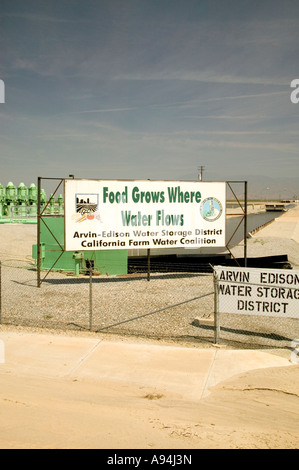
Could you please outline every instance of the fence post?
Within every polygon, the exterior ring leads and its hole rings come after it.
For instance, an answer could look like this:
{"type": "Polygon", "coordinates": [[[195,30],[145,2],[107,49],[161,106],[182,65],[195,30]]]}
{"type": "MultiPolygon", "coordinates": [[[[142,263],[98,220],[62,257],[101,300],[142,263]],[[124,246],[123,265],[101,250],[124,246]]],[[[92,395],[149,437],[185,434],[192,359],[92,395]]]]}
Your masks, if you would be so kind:
{"type": "Polygon", "coordinates": [[[147,252],[147,281],[150,281],[150,249],[148,249],[147,252]]]}
{"type": "Polygon", "coordinates": [[[41,199],[40,195],[41,189],[41,177],[38,177],[37,200],[37,287],[40,288],[41,286],[41,235],[40,231],[41,229],[41,224],[40,226],[41,218],[41,199]]]}
{"type": "Polygon", "coordinates": [[[215,344],[218,344],[220,335],[220,325],[219,306],[218,285],[218,281],[216,272],[213,270],[214,291],[214,340],[215,344]]]}
{"type": "Polygon", "coordinates": [[[91,332],[92,330],[92,316],[93,312],[92,305],[92,274],[93,272],[92,263],[90,263],[89,276],[89,328],[91,332]]]}

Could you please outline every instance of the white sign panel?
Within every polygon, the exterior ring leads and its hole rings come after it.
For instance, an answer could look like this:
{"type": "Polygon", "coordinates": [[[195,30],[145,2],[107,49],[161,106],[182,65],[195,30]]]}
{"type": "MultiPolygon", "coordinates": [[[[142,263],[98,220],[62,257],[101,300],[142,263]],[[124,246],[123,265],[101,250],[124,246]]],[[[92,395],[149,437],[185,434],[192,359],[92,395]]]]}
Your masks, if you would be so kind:
{"type": "Polygon", "coordinates": [[[71,179],[65,181],[65,250],[70,251],[151,248],[181,248],[214,247],[225,246],[226,182],[191,182],[169,181],[132,180],[128,181],[112,180],[79,180],[71,179]]]}
{"type": "Polygon", "coordinates": [[[271,316],[295,318],[299,318],[299,271],[291,270],[270,269],[240,268],[216,266],[214,268],[216,272],[217,278],[219,302],[219,312],[226,313],[250,314],[264,316],[271,316]]]}

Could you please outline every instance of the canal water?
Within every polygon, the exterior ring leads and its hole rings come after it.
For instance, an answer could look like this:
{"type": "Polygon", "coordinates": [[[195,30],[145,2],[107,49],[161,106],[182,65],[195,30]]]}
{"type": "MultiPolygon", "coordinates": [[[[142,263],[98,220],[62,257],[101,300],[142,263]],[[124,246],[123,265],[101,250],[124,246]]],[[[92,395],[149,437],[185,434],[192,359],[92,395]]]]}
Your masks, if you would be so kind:
{"type": "MultiPolygon", "coordinates": [[[[233,234],[233,238],[229,246],[235,246],[241,242],[244,238],[244,219],[241,224],[242,216],[235,216],[237,217],[228,218],[226,224],[226,242],[228,242],[233,234]],[[237,228],[240,223],[239,229],[237,228]],[[236,233],[233,232],[237,229],[236,233]]],[[[268,212],[264,211],[259,213],[247,215],[247,234],[266,224],[272,221],[280,216],[286,212],[282,211],[268,212]]]]}
{"type": "MultiPolygon", "coordinates": [[[[151,256],[172,255],[174,254],[178,256],[202,256],[224,254],[228,252],[227,247],[214,247],[211,246],[207,247],[203,247],[199,249],[189,248],[180,248],[163,250],[159,249],[151,249],[151,256]]],[[[244,218],[241,216],[235,216],[226,219],[226,246],[229,242],[229,247],[230,249],[244,241],[244,218]],[[233,234],[233,238],[231,238],[233,234]]],[[[280,211],[268,212],[264,211],[259,213],[249,214],[247,216],[247,234],[268,223],[284,214],[284,211],[280,211]]],[[[129,256],[147,256],[147,250],[133,250],[128,252],[129,256]]]]}
{"type": "MultiPolygon", "coordinates": [[[[240,216],[226,218],[226,245],[228,245],[230,249],[244,241],[244,217],[240,216]]],[[[269,223],[286,212],[280,211],[268,212],[264,211],[262,212],[247,215],[247,234],[269,223]]],[[[175,251],[179,255],[193,255],[205,256],[210,254],[212,255],[223,254],[227,252],[227,247],[219,247],[215,248],[211,247],[203,247],[199,250],[189,249],[179,249],[175,251]]]]}

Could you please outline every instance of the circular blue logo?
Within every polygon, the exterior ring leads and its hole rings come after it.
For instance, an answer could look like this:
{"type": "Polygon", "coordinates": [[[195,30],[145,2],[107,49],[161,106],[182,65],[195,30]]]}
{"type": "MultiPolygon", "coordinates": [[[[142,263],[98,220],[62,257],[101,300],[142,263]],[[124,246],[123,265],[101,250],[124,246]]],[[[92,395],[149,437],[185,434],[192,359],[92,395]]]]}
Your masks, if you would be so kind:
{"type": "Polygon", "coordinates": [[[212,222],[218,219],[221,215],[223,211],[222,205],[220,201],[214,197],[210,197],[203,200],[200,207],[200,211],[203,218],[208,221],[212,222]]]}

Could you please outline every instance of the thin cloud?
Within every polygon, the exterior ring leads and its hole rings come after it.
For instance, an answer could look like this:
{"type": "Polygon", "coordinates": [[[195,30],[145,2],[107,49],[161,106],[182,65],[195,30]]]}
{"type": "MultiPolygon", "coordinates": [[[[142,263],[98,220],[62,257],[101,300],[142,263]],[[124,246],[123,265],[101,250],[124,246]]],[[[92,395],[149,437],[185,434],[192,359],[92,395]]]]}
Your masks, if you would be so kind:
{"type": "Polygon", "coordinates": [[[104,113],[123,112],[128,111],[132,111],[138,109],[140,109],[136,107],[129,107],[125,108],[106,108],[98,109],[84,110],[80,110],[67,113],[69,114],[87,114],[104,113]]]}
{"type": "MultiPolygon", "coordinates": [[[[23,20],[37,22],[63,23],[70,23],[87,22],[87,21],[81,18],[71,19],[64,17],[65,18],[55,16],[45,15],[33,13],[9,13],[7,12],[0,15],[4,18],[19,18],[23,20]]],[[[91,22],[91,20],[88,21],[89,22],[91,22]]]]}
{"type": "Polygon", "coordinates": [[[6,87],[6,103],[0,106],[2,154],[7,162],[6,171],[34,174],[38,160],[39,171],[51,168],[70,169],[77,175],[89,168],[100,168],[101,175],[113,177],[144,175],[152,177],[171,174],[177,179],[203,161],[220,173],[249,171],[256,174],[291,176],[298,173],[298,106],[290,102],[290,81],[298,76],[298,19],[299,6],[287,1],[242,2],[235,0],[212,2],[208,0],[186,2],[134,0],[127,2],[120,0],[73,2],[65,0],[39,1],[3,0],[1,7],[1,68],[6,87]],[[13,159],[20,162],[19,168],[13,159]]]}

